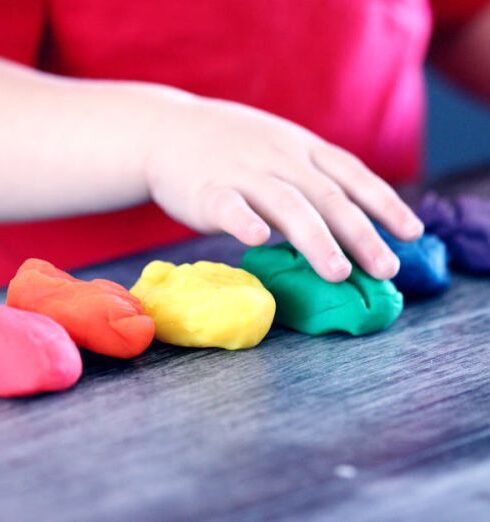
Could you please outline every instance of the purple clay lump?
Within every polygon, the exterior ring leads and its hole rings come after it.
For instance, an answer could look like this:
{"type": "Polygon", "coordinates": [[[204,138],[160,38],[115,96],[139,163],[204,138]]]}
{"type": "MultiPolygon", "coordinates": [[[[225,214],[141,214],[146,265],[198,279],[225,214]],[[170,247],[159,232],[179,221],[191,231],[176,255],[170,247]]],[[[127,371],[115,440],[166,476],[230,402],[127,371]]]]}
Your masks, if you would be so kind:
{"type": "Polygon", "coordinates": [[[461,271],[477,275],[490,274],[490,200],[471,195],[461,195],[453,200],[443,197],[431,192],[425,196],[418,210],[418,214],[424,223],[427,232],[435,234],[445,242],[448,248],[452,266],[461,271]]]}

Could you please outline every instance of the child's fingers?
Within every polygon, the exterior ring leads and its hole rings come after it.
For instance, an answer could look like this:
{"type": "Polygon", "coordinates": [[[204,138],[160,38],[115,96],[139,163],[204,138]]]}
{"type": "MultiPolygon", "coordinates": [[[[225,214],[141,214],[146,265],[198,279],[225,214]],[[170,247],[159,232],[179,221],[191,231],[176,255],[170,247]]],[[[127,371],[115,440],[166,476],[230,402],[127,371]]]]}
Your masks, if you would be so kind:
{"type": "Polygon", "coordinates": [[[365,210],[370,216],[378,221],[388,230],[400,239],[408,241],[417,239],[423,232],[423,225],[417,217],[389,185],[373,173],[359,160],[354,156],[338,147],[330,145],[323,145],[313,149],[310,156],[313,163],[319,170],[337,182],[351,199],[365,210]]]}
{"type": "Polygon", "coordinates": [[[205,222],[210,223],[212,227],[230,234],[237,238],[240,241],[250,246],[254,246],[259,245],[267,241],[270,235],[270,229],[263,219],[252,210],[243,197],[236,190],[229,188],[213,187],[205,190],[202,196],[204,200],[204,215],[205,222]]]}
{"type": "Polygon", "coordinates": [[[349,215],[351,219],[343,219],[341,214],[338,213],[332,208],[330,213],[326,216],[326,220],[335,236],[343,246],[369,274],[378,279],[391,279],[398,273],[400,266],[400,262],[398,258],[390,249],[381,238],[369,220],[356,205],[349,202],[343,211],[345,215],[349,215]]]}
{"type": "Polygon", "coordinates": [[[297,188],[276,177],[270,177],[256,182],[251,180],[253,185],[244,188],[245,196],[259,213],[278,229],[299,251],[303,253],[318,274],[329,281],[336,282],[346,279],[350,273],[352,267],[333,237],[325,223],[316,210],[297,188]]]}
{"type": "Polygon", "coordinates": [[[330,230],[345,250],[349,252],[364,269],[375,278],[382,279],[389,279],[395,276],[399,269],[399,260],[381,238],[367,217],[358,206],[352,203],[336,185],[325,177],[315,176],[313,183],[309,180],[309,185],[303,189],[306,195],[312,202],[326,222],[330,230]]]}

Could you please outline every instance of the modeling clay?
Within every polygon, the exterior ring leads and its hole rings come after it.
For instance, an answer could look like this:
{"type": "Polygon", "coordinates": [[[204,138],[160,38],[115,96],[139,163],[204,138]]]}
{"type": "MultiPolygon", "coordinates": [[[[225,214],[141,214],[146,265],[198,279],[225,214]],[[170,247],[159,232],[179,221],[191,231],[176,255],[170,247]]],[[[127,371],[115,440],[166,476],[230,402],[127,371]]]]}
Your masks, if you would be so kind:
{"type": "Polygon", "coordinates": [[[453,201],[440,197],[434,193],[429,193],[423,200],[418,211],[419,215],[425,224],[426,230],[439,236],[446,244],[448,248],[452,266],[463,271],[476,274],[485,274],[490,273],[490,200],[468,195],[460,196],[453,201]]]}
{"type": "Polygon", "coordinates": [[[400,270],[392,281],[400,292],[407,298],[415,298],[428,297],[441,293],[450,287],[449,257],[446,246],[442,241],[432,234],[425,234],[418,240],[411,242],[403,242],[398,240],[386,231],[377,225],[376,228],[383,239],[400,260],[400,270]]]}
{"type": "Polygon", "coordinates": [[[366,334],[384,329],[394,322],[403,309],[403,297],[391,282],[374,280],[358,267],[353,265],[352,275],[346,281],[338,283],[327,282],[317,275],[303,256],[288,243],[282,243],[274,246],[262,246],[249,249],[243,256],[241,266],[246,270],[256,275],[273,295],[277,304],[276,323],[301,332],[315,335],[335,331],[344,331],[356,335],[366,334]]]}
{"type": "Polygon", "coordinates": [[[78,349],[64,328],[48,317],[35,313],[15,309],[4,305],[0,305],[0,397],[18,397],[45,392],[65,390],[75,384],[82,374],[82,362],[78,349]]]}
{"type": "Polygon", "coordinates": [[[269,331],[275,313],[275,303],[271,294],[265,289],[257,278],[240,269],[230,267],[224,264],[201,261],[194,264],[185,264],[178,266],[164,261],[154,261],[145,267],[140,278],[131,290],[132,294],[139,298],[155,322],[157,338],[163,342],[190,347],[219,347],[232,350],[252,347],[258,344],[269,331]]]}
{"type": "Polygon", "coordinates": [[[7,304],[22,309],[42,313],[54,319],[65,328],[77,345],[101,354],[121,358],[130,358],[141,354],[151,343],[154,333],[154,325],[152,319],[144,313],[143,305],[123,287],[115,283],[105,280],[81,281],[58,269],[48,262],[37,259],[29,259],[23,263],[9,285],[7,295],[7,304]]]}

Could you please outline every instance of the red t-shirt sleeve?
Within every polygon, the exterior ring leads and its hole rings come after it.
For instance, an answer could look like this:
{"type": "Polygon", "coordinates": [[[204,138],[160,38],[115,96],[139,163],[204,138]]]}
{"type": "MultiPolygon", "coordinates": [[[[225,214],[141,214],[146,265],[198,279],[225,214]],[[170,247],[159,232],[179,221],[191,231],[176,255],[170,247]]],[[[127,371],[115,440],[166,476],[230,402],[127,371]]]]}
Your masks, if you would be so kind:
{"type": "Polygon", "coordinates": [[[6,58],[28,65],[36,65],[39,53],[39,49],[44,32],[45,20],[45,4],[44,0],[0,0],[0,56],[6,58]]]}
{"type": "Polygon", "coordinates": [[[432,0],[434,19],[436,27],[447,27],[460,25],[469,19],[486,6],[490,4],[490,0],[432,0]]]}

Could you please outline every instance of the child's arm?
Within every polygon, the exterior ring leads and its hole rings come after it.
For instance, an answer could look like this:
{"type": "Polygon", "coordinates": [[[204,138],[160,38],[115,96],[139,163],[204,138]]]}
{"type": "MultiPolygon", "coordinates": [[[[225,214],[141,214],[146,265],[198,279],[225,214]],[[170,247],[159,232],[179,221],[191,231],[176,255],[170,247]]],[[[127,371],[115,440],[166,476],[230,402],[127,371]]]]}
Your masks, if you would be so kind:
{"type": "MultiPolygon", "coordinates": [[[[0,221],[30,219],[107,210],[139,203],[149,198],[149,190],[142,171],[144,163],[142,156],[147,149],[148,133],[151,127],[151,114],[141,107],[144,101],[140,86],[132,85],[117,86],[108,82],[86,82],[61,78],[41,73],[0,60],[0,186],[3,196],[0,208],[0,221]]],[[[177,96],[162,89],[161,98],[177,96]]]]}
{"type": "Polygon", "coordinates": [[[470,89],[490,103],[490,2],[489,5],[463,25],[454,30],[443,30],[440,34],[436,34],[431,51],[431,56],[435,64],[464,87],[470,89]]]}
{"type": "Polygon", "coordinates": [[[108,210],[139,203],[153,197],[170,215],[202,232],[226,231],[251,246],[267,240],[270,224],[280,230],[309,260],[318,273],[329,280],[341,280],[349,274],[350,266],[334,238],[371,274],[380,278],[390,277],[397,271],[398,261],[376,233],[362,209],[401,239],[414,239],[421,233],[423,226],[391,189],[353,156],[302,128],[278,117],[238,104],[194,96],[175,89],[140,83],[63,79],[0,61],[0,189],[3,196],[0,211],[1,221],[108,210]]]}

